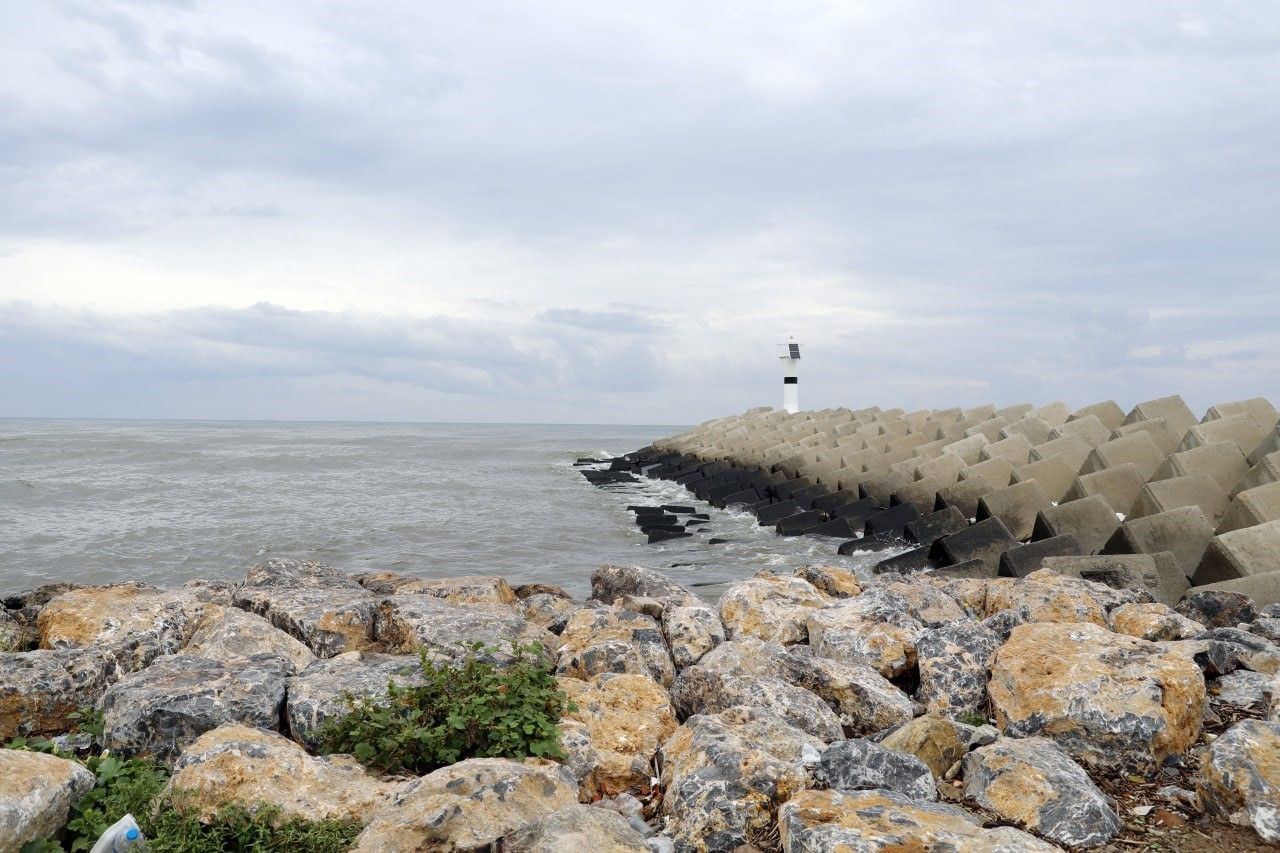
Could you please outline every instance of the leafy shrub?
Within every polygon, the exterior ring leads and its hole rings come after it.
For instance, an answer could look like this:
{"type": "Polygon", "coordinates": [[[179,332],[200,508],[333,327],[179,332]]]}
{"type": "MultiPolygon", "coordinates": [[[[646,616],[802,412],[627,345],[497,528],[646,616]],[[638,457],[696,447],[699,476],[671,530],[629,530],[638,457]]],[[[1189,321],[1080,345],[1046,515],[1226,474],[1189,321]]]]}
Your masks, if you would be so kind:
{"type": "Polygon", "coordinates": [[[389,681],[385,698],[345,696],[350,712],[321,726],[317,734],[322,753],[349,753],[368,766],[388,772],[410,772],[417,776],[470,757],[543,757],[563,759],[557,723],[570,704],[557,686],[539,644],[510,644],[510,661],[499,667],[492,661],[500,649],[479,643],[465,644],[461,661],[437,664],[422,650],[419,655],[424,682],[421,686],[401,686],[389,681]]]}

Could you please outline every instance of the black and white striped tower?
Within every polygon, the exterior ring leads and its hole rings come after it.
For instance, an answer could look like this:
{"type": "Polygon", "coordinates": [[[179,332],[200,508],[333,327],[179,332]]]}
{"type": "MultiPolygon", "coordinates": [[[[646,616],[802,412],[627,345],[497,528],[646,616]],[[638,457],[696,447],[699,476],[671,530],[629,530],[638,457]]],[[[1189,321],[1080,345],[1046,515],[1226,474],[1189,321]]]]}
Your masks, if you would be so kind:
{"type": "Polygon", "coordinates": [[[783,369],[783,408],[788,412],[793,414],[799,412],[798,399],[798,368],[800,357],[799,344],[795,342],[794,338],[790,338],[788,343],[779,345],[781,350],[780,359],[783,369]]]}

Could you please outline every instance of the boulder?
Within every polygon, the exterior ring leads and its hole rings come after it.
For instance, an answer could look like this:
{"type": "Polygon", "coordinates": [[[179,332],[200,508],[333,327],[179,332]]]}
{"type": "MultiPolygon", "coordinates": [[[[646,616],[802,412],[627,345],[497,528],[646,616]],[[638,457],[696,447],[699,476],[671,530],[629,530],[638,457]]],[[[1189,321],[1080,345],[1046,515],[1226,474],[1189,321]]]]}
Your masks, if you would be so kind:
{"type": "Polygon", "coordinates": [[[1095,847],[1105,843],[1117,834],[1121,827],[1120,819],[1106,797],[1075,762],[1053,741],[1043,737],[1004,738],[970,752],[964,759],[964,791],[966,796],[1005,819],[1071,849],[1095,847]]]}
{"type": "Polygon", "coordinates": [[[95,775],[77,762],[46,754],[18,750],[0,749],[0,851],[19,851],[27,842],[53,837],[66,825],[71,810],[96,783],[95,775]]]}
{"type": "Polygon", "coordinates": [[[856,736],[875,734],[912,718],[912,704],[907,695],[873,668],[859,662],[830,659],[802,653],[802,647],[796,647],[771,662],[781,678],[818,696],[837,712],[841,725],[856,736]]]}
{"type": "Polygon", "coordinates": [[[422,579],[389,572],[374,572],[353,576],[358,583],[377,595],[406,594],[421,594],[439,598],[453,604],[514,604],[517,600],[516,594],[505,579],[497,576],[467,576],[439,579],[422,579]]]}
{"type": "Polygon", "coordinates": [[[589,742],[594,765],[589,774],[580,780],[581,793],[592,800],[630,790],[648,789],[652,759],[661,745],[677,728],[675,712],[667,692],[646,676],[627,674],[603,674],[589,681],[565,677],[557,678],[559,686],[577,709],[566,712],[565,719],[581,724],[589,742]]]}
{"type": "Polygon", "coordinates": [[[857,661],[870,665],[888,679],[914,668],[916,659],[915,643],[924,629],[923,623],[911,615],[906,599],[899,593],[877,587],[864,592],[861,596],[840,601],[827,608],[810,611],[808,622],[809,644],[817,655],[836,659],[857,661]]]}
{"type": "Polygon", "coordinates": [[[535,593],[520,599],[519,611],[529,623],[558,635],[573,612],[582,606],[569,598],[546,593],[535,593]]]}
{"type": "Polygon", "coordinates": [[[879,600],[878,611],[885,605],[897,607],[896,595],[906,603],[906,612],[927,628],[937,627],[967,618],[967,612],[952,596],[938,586],[901,581],[890,580],[864,593],[864,603],[879,600]]]}
{"type": "Polygon", "coordinates": [[[605,672],[642,674],[648,675],[664,686],[670,686],[675,676],[675,668],[659,625],[652,617],[615,607],[579,609],[571,616],[561,634],[557,657],[557,674],[586,679],[605,672]]]}
{"type": "Polygon", "coordinates": [[[249,588],[300,588],[360,590],[361,586],[352,575],[319,562],[272,558],[255,565],[248,570],[240,587],[249,588]]]}
{"type": "Polygon", "coordinates": [[[1042,622],[1015,626],[1008,641],[995,654],[988,688],[997,725],[1002,732],[1016,737],[1049,736],[1077,760],[1100,770],[1151,772],[1169,755],[1185,753],[1200,735],[1206,687],[1199,668],[1186,657],[1156,644],[1111,632],[1095,624],[1042,622]]]}
{"type": "Polygon", "coordinates": [[[175,807],[183,813],[208,822],[220,809],[232,805],[250,809],[264,803],[279,808],[283,820],[333,820],[364,823],[374,811],[385,805],[406,783],[381,780],[369,775],[363,766],[348,755],[313,757],[297,744],[278,733],[231,723],[204,733],[182,752],[175,763],[168,790],[175,793],[175,807]]]}
{"type": "Polygon", "coordinates": [[[810,790],[797,793],[778,809],[778,823],[783,849],[789,853],[829,853],[833,851],[903,853],[907,851],[981,851],[985,853],[1060,853],[1060,848],[1011,827],[984,828],[980,819],[960,808],[939,803],[916,802],[900,795],[883,791],[862,791],[810,790]]]}
{"type": "Polygon", "coordinates": [[[424,648],[436,654],[458,657],[470,654],[470,644],[479,643],[497,650],[494,657],[501,659],[510,653],[511,644],[538,644],[549,656],[557,643],[555,636],[527,621],[516,607],[498,604],[452,604],[428,595],[398,594],[381,599],[376,610],[378,644],[371,647],[351,647],[347,651],[386,651],[393,654],[408,654],[424,648]]]}
{"type": "Polygon", "coordinates": [[[967,752],[969,739],[975,730],[970,726],[930,714],[915,718],[890,732],[880,740],[881,745],[892,750],[913,755],[925,764],[936,778],[942,779],[956,762],[962,759],[967,752]]]}
{"type": "Polygon", "coordinates": [[[1105,627],[1107,609],[1130,601],[1151,599],[1146,590],[1115,590],[1103,584],[1063,575],[1046,568],[1032,573],[1014,583],[1006,585],[990,585],[985,604],[986,614],[993,615],[1003,610],[1020,609],[1025,611],[1024,622],[1091,622],[1105,627]]]}
{"type": "Polygon", "coordinates": [[[730,639],[746,636],[789,644],[805,642],[808,638],[807,620],[810,613],[831,603],[831,599],[800,578],[760,573],[754,577],[732,584],[722,596],[719,603],[720,615],[730,639]]]}
{"type": "Polygon", "coordinates": [[[833,598],[846,598],[855,596],[861,593],[862,585],[857,575],[851,570],[834,566],[820,566],[810,565],[796,569],[795,575],[810,584],[818,591],[833,598]]]}
{"type": "Polygon", "coordinates": [[[649,569],[633,566],[604,565],[593,571],[591,579],[591,597],[610,605],[626,594],[662,599],[673,598],[685,601],[697,601],[696,597],[690,590],[658,572],[649,569]]]}
{"type": "Polygon", "coordinates": [[[1244,670],[1237,670],[1215,679],[1208,684],[1209,700],[1213,706],[1229,706],[1237,709],[1266,711],[1268,704],[1268,693],[1276,676],[1244,670]]]}
{"type": "Polygon", "coordinates": [[[317,660],[309,648],[299,640],[274,626],[264,618],[232,607],[208,605],[184,649],[187,653],[229,663],[261,655],[275,656],[285,663],[293,674],[301,672],[317,660]]]}
{"type": "Polygon", "coordinates": [[[930,768],[917,757],[884,746],[865,739],[853,739],[839,742],[823,750],[814,778],[824,787],[842,790],[880,790],[896,792],[913,801],[932,801],[937,799],[936,783],[930,768]]]}
{"type": "Polygon", "coordinates": [[[579,804],[566,806],[507,835],[499,847],[506,853],[563,853],[589,850],[593,853],[650,853],[651,849],[646,843],[645,838],[627,819],[617,812],[604,808],[579,804]]]}
{"type": "Polygon", "coordinates": [[[38,642],[38,636],[37,632],[18,621],[18,619],[5,610],[0,610],[0,653],[22,652],[34,647],[38,642]]]}
{"type": "Polygon", "coordinates": [[[317,748],[316,730],[329,720],[346,714],[351,708],[345,697],[378,699],[385,696],[389,681],[401,686],[416,686],[422,683],[421,660],[415,655],[394,656],[375,653],[352,651],[328,659],[318,660],[304,671],[288,679],[285,712],[289,731],[294,739],[308,748],[317,748]]]}
{"type": "Polygon", "coordinates": [[[1176,606],[1176,612],[1209,628],[1233,627],[1239,624],[1251,622],[1257,616],[1253,601],[1247,596],[1236,592],[1192,589],[1176,606]]]}
{"type": "Polygon", "coordinates": [[[285,696],[285,681],[292,669],[277,657],[265,656],[243,659],[229,664],[183,653],[162,657],[146,669],[132,674],[112,685],[101,698],[104,719],[104,746],[125,756],[148,755],[167,763],[204,733],[225,724],[238,723],[272,730],[280,728],[285,696]]]}
{"type": "Polygon", "coordinates": [[[1188,595],[1206,593],[1237,595],[1249,599],[1259,607],[1280,603],[1280,571],[1262,573],[1193,588],[1188,595]]]}
{"type": "Polygon", "coordinates": [[[161,591],[143,584],[131,583],[100,587],[85,587],[66,592],[49,601],[40,612],[37,622],[41,649],[79,648],[94,646],[112,649],[123,672],[131,672],[144,668],[160,655],[173,654],[186,645],[209,604],[209,596],[190,590],[161,591]]]}
{"type": "Polygon", "coordinates": [[[929,712],[952,718],[968,715],[987,715],[987,684],[990,660],[999,645],[999,640],[990,629],[972,620],[965,620],[924,631],[915,643],[919,678],[919,685],[916,696],[929,712]]]}
{"type": "Polygon", "coordinates": [[[844,735],[840,719],[830,707],[815,694],[774,675],[759,675],[720,661],[709,661],[705,658],[701,662],[682,671],[671,688],[671,699],[680,716],[718,713],[737,706],[769,709],[781,719],[825,743],[841,739],[844,735]]]}
{"type": "Polygon", "coordinates": [[[1280,723],[1246,719],[1237,723],[1212,743],[1204,753],[1196,781],[1196,788],[1205,810],[1239,825],[1252,826],[1263,841],[1280,844],[1280,723]]]}
{"type": "Polygon", "coordinates": [[[272,578],[263,578],[261,585],[247,585],[237,589],[232,597],[235,606],[265,618],[273,625],[305,643],[317,657],[330,657],[348,651],[375,650],[379,648],[375,634],[379,616],[379,600],[353,581],[348,585],[323,586],[318,583],[300,583],[296,586],[283,583],[290,576],[286,575],[276,584],[266,583],[272,578]]]}
{"type": "Polygon", "coordinates": [[[1152,641],[1189,639],[1205,631],[1205,626],[1185,617],[1163,604],[1152,602],[1124,604],[1112,610],[1108,615],[1108,623],[1113,632],[1152,641]]]}
{"type": "Polygon", "coordinates": [[[794,727],[772,712],[761,708],[732,708],[716,715],[692,715],[660,749],[664,793],[661,808],[673,827],[677,849],[713,853],[727,853],[768,831],[777,805],[805,787],[808,780],[805,764],[816,763],[826,744],[794,727]]]}
{"type": "Polygon", "coordinates": [[[65,732],[73,727],[70,715],[86,707],[95,706],[106,690],[121,674],[117,656],[102,648],[66,648],[54,650],[39,650],[21,653],[0,653],[0,743],[6,743],[16,735],[48,736],[65,732]]]}
{"type": "Polygon", "coordinates": [[[726,635],[724,626],[714,608],[702,602],[667,606],[661,617],[662,632],[669,648],[675,668],[679,670],[696,663],[703,655],[725,641],[726,635]]]}
{"type": "Polygon", "coordinates": [[[577,786],[567,770],[549,761],[529,759],[523,762],[499,758],[478,758],[461,761],[414,780],[395,794],[389,803],[375,812],[351,849],[368,853],[413,853],[425,850],[473,850],[487,847],[507,835],[577,802],[577,786]]]}

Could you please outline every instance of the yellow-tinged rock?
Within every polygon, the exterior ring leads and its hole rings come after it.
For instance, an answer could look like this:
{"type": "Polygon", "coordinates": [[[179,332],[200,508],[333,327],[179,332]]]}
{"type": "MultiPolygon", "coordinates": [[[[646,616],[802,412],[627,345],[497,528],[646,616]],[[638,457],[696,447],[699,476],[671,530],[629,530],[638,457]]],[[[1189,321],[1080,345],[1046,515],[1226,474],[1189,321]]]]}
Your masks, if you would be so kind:
{"type": "Polygon", "coordinates": [[[649,675],[662,685],[670,685],[676,675],[672,658],[658,622],[651,617],[615,606],[578,609],[570,616],[559,637],[557,673],[583,679],[607,672],[649,675]]]}
{"type": "Polygon", "coordinates": [[[1280,842],[1280,723],[1257,720],[1242,720],[1218,738],[1205,750],[1195,786],[1207,811],[1225,818],[1234,823],[1252,827],[1265,842],[1280,842]]]}
{"type": "Polygon", "coordinates": [[[676,715],[666,691],[647,676],[628,674],[604,674],[589,681],[561,676],[556,681],[578,710],[566,713],[566,719],[576,721],[585,726],[595,757],[596,766],[583,784],[584,791],[594,794],[612,795],[631,789],[647,789],[651,775],[651,762],[659,747],[677,729],[676,715]]]}
{"type": "Polygon", "coordinates": [[[222,807],[236,805],[249,808],[263,802],[279,807],[281,819],[367,821],[373,811],[385,805],[407,783],[383,781],[369,775],[363,766],[349,756],[312,757],[299,745],[277,733],[239,725],[226,725],[205,733],[180,755],[169,785],[177,809],[207,821],[222,807]]]}
{"type": "Polygon", "coordinates": [[[1048,622],[1071,623],[1089,622],[1106,627],[1106,611],[1102,601],[1093,595],[1094,587],[1102,586],[1085,580],[1063,576],[1051,571],[1039,570],[1009,584],[989,585],[985,605],[987,617],[1005,609],[1027,607],[1031,622],[1048,622]]]}
{"type": "Polygon", "coordinates": [[[71,808],[96,784],[94,775],[79,763],[46,754],[16,750],[0,749],[0,851],[18,851],[29,841],[54,836],[66,824],[71,808]]]}
{"type": "Polygon", "coordinates": [[[927,765],[935,777],[942,778],[950,767],[966,755],[967,740],[957,728],[956,724],[939,716],[928,714],[916,718],[895,730],[881,741],[881,745],[889,749],[914,755],[927,765]]]}
{"type": "Polygon", "coordinates": [[[746,636],[768,641],[772,639],[787,644],[806,642],[807,637],[806,619],[812,611],[829,605],[833,601],[802,578],[778,576],[763,571],[751,578],[735,583],[725,592],[720,601],[720,615],[730,639],[746,636]]]}
{"type": "Polygon", "coordinates": [[[1206,630],[1205,626],[1177,613],[1164,604],[1151,602],[1124,604],[1111,611],[1107,617],[1114,632],[1152,641],[1175,640],[1187,639],[1198,635],[1206,630]]]}
{"type": "Polygon", "coordinates": [[[1044,735],[1057,741],[1071,756],[1095,768],[1141,772],[1156,769],[1166,756],[1187,751],[1200,735],[1206,691],[1201,670],[1188,658],[1154,643],[1111,632],[1090,623],[1037,622],[1014,627],[1009,640],[995,654],[988,688],[998,728],[1016,737],[1044,735]]]}
{"type": "Polygon", "coordinates": [[[809,583],[820,592],[834,598],[846,598],[859,595],[863,588],[856,574],[851,570],[833,566],[805,566],[795,570],[795,575],[809,583]]]}
{"type": "Polygon", "coordinates": [[[385,571],[359,575],[357,579],[362,586],[377,594],[424,594],[459,604],[515,604],[518,596],[503,577],[475,575],[440,579],[423,579],[385,571]]]}

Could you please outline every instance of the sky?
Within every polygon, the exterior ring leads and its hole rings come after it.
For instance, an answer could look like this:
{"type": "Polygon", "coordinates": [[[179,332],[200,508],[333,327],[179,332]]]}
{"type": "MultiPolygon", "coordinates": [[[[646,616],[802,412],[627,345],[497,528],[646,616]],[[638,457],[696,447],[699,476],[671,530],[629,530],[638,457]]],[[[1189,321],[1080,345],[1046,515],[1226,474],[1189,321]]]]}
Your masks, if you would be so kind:
{"type": "Polygon", "coordinates": [[[1005,2],[547,2],[34,0],[0,4],[0,416],[390,420],[687,424],[782,401],[776,345],[792,336],[802,344],[802,408],[1118,401],[1121,406],[1180,392],[1193,408],[1262,394],[1280,404],[1280,4],[1271,0],[1005,2]]]}

